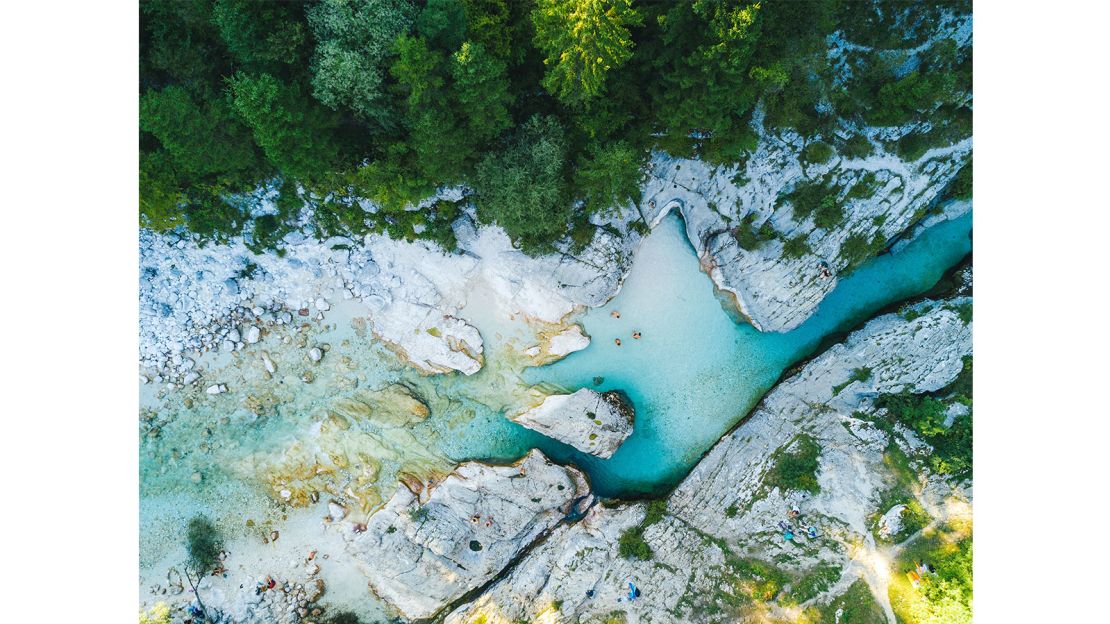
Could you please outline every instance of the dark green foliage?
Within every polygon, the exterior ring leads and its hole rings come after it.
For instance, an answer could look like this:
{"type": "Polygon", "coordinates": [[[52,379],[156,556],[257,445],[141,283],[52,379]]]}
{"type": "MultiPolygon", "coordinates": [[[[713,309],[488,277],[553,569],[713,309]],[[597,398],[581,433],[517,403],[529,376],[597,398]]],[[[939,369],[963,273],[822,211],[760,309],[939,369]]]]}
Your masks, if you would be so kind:
{"type": "Polygon", "coordinates": [[[877,189],[877,175],[873,172],[867,172],[860,180],[853,184],[846,196],[846,199],[867,199],[873,196],[877,189]]]}
{"type": "Polygon", "coordinates": [[[802,152],[802,158],[804,162],[817,164],[824,163],[831,159],[835,153],[834,149],[829,144],[822,141],[815,141],[807,144],[802,152]]]}
{"type": "Polygon", "coordinates": [[[801,234],[796,237],[788,239],[784,242],[783,249],[783,256],[794,259],[800,258],[811,251],[807,241],[808,236],[805,234],[801,234]]]}
{"type": "Polygon", "coordinates": [[[417,17],[416,24],[416,32],[441,49],[454,52],[462,43],[466,33],[466,15],[462,2],[458,0],[428,0],[427,4],[417,17]]]}
{"type": "Polygon", "coordinates": [[[189,521],[186,534],[186,543],[190,567],[201,575],[205,575],[219,563],[219,555],[222,549],[222,542],[220,534],[214,525],[205,516],[196,516],[189,521]]]}
{"type": "Polygon", "coordinates": [[[839,225],[844,221],[845,215],[841,202],[833,195],[825,195],[818,204],[814,214],[814,224],[818,227],[824,229],[830,229],[839,225]]]}
{"type": "Polygon", "coordinates": [[[858,266],[884,249],[886,245],[886,238],[879,232],[869,239],[863,233],[855,233],[846,238],[841,250],[841,255],[847,263],[848,271],[858,266]]]}
{"type": "Polygon", "coordinates": [[[844,142],[840,149],[841,153],[848,158],[864,158],[871,155],[874,151],[874,147],[864,134],[854,135],[844,142]]]}
{"type": "Polygon", "coordinates": [[[845,217],[842,203],[837,198],[839,188],[826,186],[824,182],[816,182],[809,181],[798,184],[794,190],[784,198],[793,204],[795,219],[804,220],[812,215],[816,226],[823,229],[833,228],[841,224],[845,217]]]}
{"type": "Polygon", "coordinates": [[[757,228],[754,227],[754,221],[758,216],[754,213],[749,213],[744,218],[739,225],[732,230],[732,234],[741,248],[749,251],[753,251],[759,248],[764,243],[777,238],[777,233],[774,229],[769,220],[765,221],[757,228]]]}
{"type": "Polygon", "coordinates": [[[308,30],[303,20],[306,3],[297,1],[269,2],[254,0],[216,0],[212,9],[212,18],[227,49],[238,62],[262,69],[271,69],[304,61],[308,30]]]}
{"type": "Polygon", "coordinates": [[[947,197],[957,200],[966,200],[972,198],[973,178],[973,171],[972,162],[970,159],[959,171],[949,186],[946,193],[947,197]]]}
{"type": "Polygon", "coordinates": [[[593,143],[580,159],[573,178],[574,187],[586,203],[586,208],[589,212],[602,214],[614,211],[631,202],[637,202],[640,197],[640,184],[643,178],[644,154],[626,142],[615,142],[603,145],[593,143]]]}
{"type": "Polygon", "coordinates": [[[619,553],[621,557],[648,560],[652,558],[653,551],[643,538],[643,534],[646,529],[662,520],[667,510],[667,500],[660,499],[649,502],[646,507],[644,520],[638,526],[627,529],[619,538],[619,553]]]}
{"type": "MultiPolygon", "coordinates": [[[[742,170],[761,133],[790,126],[806,137],[805,163],[864,157],[873,151],[865,137],[838,138],[839,118],[875,123],[928,122],[929,133],[913,132],[893,147],[909,158],[960,140],[971,134],[971,54],[946,39],[915,53],[847,50],[848,84],[834,84],[825,39],[837,29],[862,46],[909,46],[924,43],[936,25],[938,3],[847,3],[834,0],[675,0],[669,3],[628,0],[330,0],[270,2],[254,0],[140,0],[140,224],[160,230],[181,228],[204,239],[245,235],[254,250],[275,248],[292,228],[303,226],[321,236],[384,232],[396,237],[429,239],[453,248],[447,208],[410,209],[444,185],[471,187],[482,222],[497,221],[529,253],[553,248],[566,236],[579,248],[595,234],[590,218],[638,200],[645,164],[653,148],[742,170]],[[278,186],[287,205],[275,214],[252,217],[258,189],[278,186]],[[378,204],[371,212],[358,207],[363,197],[378,204]],[[760,125],[753,114],[759,101],[765,114],[760,125]]],[[[795,202],[795,214],[825,229],[842,224],[841,190],[821,188],[816,196],[795,202]]],[[[767,223],[758,230],[734,230],[743,247],[753,249],[773,236],[767,223]]],[[[970,195],[970,167],[949,187],[949,198],[970,195]]],[[[866,187],[848,189],[849,199],[867,199],[866,187]]],[[[804,241],[794,240],[791,251],[804,254],[804,241]]]]}
{"type": "Polygon", "coordinates": [[[308,9],[307,19],[317,44],[311,66],[313,95],[320,101],[334,109],[345,108],[382,128],[392,129],[395,122],[384,84],[393,44],[397,37],[407,32],[416,14],[415,7],[406,0],[324,0],[308,9]]]}
{"type": "Polygon", "coordinates": [[[340,164],[339,116],[316,104],[299,86],[286,83],[267,73],[255,76],[239,73],[229,80],[229,89],[235,110],[246,125],[251,128],[255,141],[274,165],[291,176],[308,180],[318,179],[340,164]]]}
{"type": "Polygon", "coordinates": [[[731,518],[735,517],[738,513],[738,509],[735,505],[731,505],[726,508],[725,513],[726,517],[731,518]]]}
{"type": "Polygon", "coordinates": [[[911,428],[933,447],[934,451],[929,457],[929,465],[936,472],[960,477],[969,476],[972,469],[972,413],[955,418],[950,427],[943,426],[949,406],[955,402],[964,404],[970,409],[972,405],[972,359],[967,357],[961,372],[950,385],[934,395],[916,395],[908,393],[881,396],[876,401],[876,407],[884,407],[889,410],[891,418],[911,428]]]}
{"type": "Polygon", "coordinates": [[[564,130],[556,118],[536,116],[525,123],[514,137],[503,145],[500,150],[489,154],[478,164],[475,182],[479,218],[484,222],[497,222],[526,252],[539,252],[567,231],[572,211],[565,176],[567,161],[567,147],[564,130]]]}
{"type": "Polygon", "coordinates": [[[619,553],[620,557],[643,560],[650,560],[653,555],[653,551],[643,538],[643,529],[640,527],[633,527],[625,531],[619,538],[619,553]]]}
{"type": "Polygon", "coordinates": [[[798,490],[816,493],[821,491],[816,476],[819,465],[818,461],[821,451],[820,445],[811,437],[804,435],[798,437],[796,443],[788,450],[783,452],[778,456],[775,465],[766,477],[766,484],[771,487],[778,487],[784,491],[791,490],[798,490]]]}
{"type": "Polygon", "coordinates": [[[851,375],[847,381],[834,387],[833,390],[833,394],[840,394],[838,393],[853,382],[866,382],[872,377],[872,369],[868,367],[861,367],[853,370],[851,375]]]}

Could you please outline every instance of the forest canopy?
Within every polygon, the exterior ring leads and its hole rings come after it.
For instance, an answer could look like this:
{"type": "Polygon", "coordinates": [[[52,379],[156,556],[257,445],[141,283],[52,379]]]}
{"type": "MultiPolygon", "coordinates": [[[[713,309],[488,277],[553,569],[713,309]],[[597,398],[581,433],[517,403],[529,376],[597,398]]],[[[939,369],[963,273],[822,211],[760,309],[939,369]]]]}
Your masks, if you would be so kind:
{"type": "MultiPolygon", "coordinates": [[[[155,230],[181,228],[200,238],[221,240],[244,233],[257,249],[279,245],[285,233],[302,225],[302,210],[307,204],[318,236],[387,232],[398,238],[424,237],[452,247],[450,223],[460,212],[442,201],[417,211],[412,207],[446,185],[465,185],[481,222],[500,224],[526,252],[542,252],[587,223],[590,215],[605,214],[636,200],[651,149],[721,163],[737,162],[755,143],[751,113],[762,99],[767,122],[809,135],[830,129],[838,115],[875,125],[897,125],[962,105],[961,94],[970,88],[970,59],[958,59],[954,49],[939,49],[911,73],[899,73],[891,63],[870,62],[846,88],[832,89],[825,40],[832,33],[904,32],[904,41],[863,41],[869,46],[905,47],[939,15],[938,5],[832,0],[676,0],[665,2],[638,0],[140,0],[140,224],[155,230]],[[277,214],[251,215],[251,196],[263,188],[278,191],[277,214]],[[371,200],[377,208],[365,210],[362,198],[371,200]]],[[[920,150],[924,134],[905,150],[920,150]]]]}

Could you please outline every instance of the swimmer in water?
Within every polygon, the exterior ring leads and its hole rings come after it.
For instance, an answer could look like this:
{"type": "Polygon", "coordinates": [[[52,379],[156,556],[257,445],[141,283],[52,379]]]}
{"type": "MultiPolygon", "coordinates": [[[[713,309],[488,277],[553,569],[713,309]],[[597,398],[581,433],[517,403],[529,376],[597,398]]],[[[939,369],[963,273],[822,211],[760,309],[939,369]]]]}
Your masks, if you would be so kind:
{"type": "Polygon", "coordinates": [[[614,309],[611,313],[611,317],[619,319],[621,316],[620,312],[614,309]]]}
{"type": "Polygon", "coordinates": [[[621,340],[618,338],[614,340],[616,346],[621,346],[621,340]]]}
{"type": "Polygon", "coordinates": [[[637,331],[635,331],[634,333],[633,331],[632,337],[635,339],[640,339],[641,337],[641,332],[637,331]]]}

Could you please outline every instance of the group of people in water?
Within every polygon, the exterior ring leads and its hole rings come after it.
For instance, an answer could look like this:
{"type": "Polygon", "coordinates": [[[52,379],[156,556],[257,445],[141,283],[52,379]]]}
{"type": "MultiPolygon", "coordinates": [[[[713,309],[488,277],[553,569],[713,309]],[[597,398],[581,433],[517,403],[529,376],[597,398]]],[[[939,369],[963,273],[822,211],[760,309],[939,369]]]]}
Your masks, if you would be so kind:
{"type": "MultiPolygon", "coordinates": [[[[632,339],[641,339],[642,333],[638,330],[632,332],[632,339]]],[[[611,317],[618,319],[621,317],[621,313],[617,310],[613,310],[610,314],[611,317]]],[[[617,347],[621,346],[622,342],[620,338],[615,338],[614,342],[617,347]]]]}

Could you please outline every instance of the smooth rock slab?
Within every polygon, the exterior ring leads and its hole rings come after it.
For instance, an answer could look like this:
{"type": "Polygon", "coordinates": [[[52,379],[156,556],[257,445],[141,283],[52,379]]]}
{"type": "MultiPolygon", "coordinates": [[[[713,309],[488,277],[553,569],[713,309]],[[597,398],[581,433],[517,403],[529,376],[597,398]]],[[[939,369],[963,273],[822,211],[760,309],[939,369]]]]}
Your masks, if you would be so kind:
{"type": "Polygon", "coordinates": [[[409,619],[428,619],[469,591],[491,580],[523,550],[565,518],[575,500],[589,493],[585,477],[577,469],[556,465],[535,449],[512,466],[492,466],[476,462],[463,464],[444,480],[419,496],[401,485],[388,503],[368,520],[366,532],[348,534],[348,551],[360,561],[373,591],[409,619]]]}
{"type": "Polygon", "coordinates": [[[586,452],[602,458],[610,458],[633,430],[634,410],[617,392],[600,393],[584,388],[568,395],[549,395],[540,405],[511,417],[515,422],[586,452]]]}

